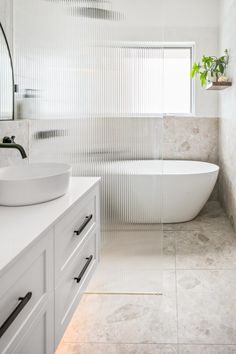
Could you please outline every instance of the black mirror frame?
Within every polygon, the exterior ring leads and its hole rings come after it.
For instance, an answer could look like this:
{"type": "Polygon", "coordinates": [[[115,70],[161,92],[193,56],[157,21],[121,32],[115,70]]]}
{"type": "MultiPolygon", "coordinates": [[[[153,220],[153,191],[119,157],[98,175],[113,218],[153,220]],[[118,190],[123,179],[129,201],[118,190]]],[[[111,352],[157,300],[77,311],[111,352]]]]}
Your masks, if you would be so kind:
{"type": "Polygon", "coordinates": [[[9,44],[7,38],[6,34],[0,21],[0,30],[2,31],[3,37],[4,37],[8,52],[10,61],[11,68],[12,74],[12,84],[13,90],[12,94],[13,102],[12,115],[12,119],[5,119],[1,120],[0,118],[0,122],[3,121],[10,121],[15,119],[15,96],[14,98],[15,92],[15,84],[14,71],[13,62],[12,58],[9,44]]]}

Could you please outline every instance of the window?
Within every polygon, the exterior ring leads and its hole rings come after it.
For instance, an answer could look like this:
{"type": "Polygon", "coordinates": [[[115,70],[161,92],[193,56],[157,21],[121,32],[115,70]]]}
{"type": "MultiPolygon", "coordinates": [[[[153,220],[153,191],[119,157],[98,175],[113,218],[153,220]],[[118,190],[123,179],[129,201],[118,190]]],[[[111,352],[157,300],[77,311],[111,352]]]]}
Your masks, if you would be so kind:
{"type": "Polygon", "coordinates": [[[188,114],[192,113],[192,81],[190,75],[192,64],[192,48],[173,48],[164,48],[164,76],[163,80],[164,90],[164,113],[188,114]]]}
{"type": "MultiPolygon", "coordinates": [[[[123,44],[120,43],[113,47],[105,47],[98,49],[91,59],[91,65],[90,70],[83,70],[85,82],[92,82],[92,91],[84,90],[85,96],[84,101],[88,103],[87,107],[90,112],[104,116],[153,116],[165,113],[170,114],[188,114],[192,113],[193,102],[192,101],[192,81],[190,75],[192,63],[192,57],[193,47],[190,45],[173,45],[163,46],[163,44],[153,46],[148,44],[143,45],[123,44]],[[86,75],[91,75],[90,80],[86,75]]],[[[80,82],[83,83],[82,76],[80,82]]]]}
{"type": "Polygon", "coordinates": [[[190,75],[192,63],[192,47],[172,47],[157,48],[131,48],[124,50],[127,53],[121,57],[123,61],[120,72],[122,76],[123,85],[123,92],[126,92],[127,98],[132,106],[123,107],[122,110],[126,109],[130,113],[143,115],[148,114],[152,115],[164,113],[177,114],[188,114],[192,113],[192,83],[190,75]]]}

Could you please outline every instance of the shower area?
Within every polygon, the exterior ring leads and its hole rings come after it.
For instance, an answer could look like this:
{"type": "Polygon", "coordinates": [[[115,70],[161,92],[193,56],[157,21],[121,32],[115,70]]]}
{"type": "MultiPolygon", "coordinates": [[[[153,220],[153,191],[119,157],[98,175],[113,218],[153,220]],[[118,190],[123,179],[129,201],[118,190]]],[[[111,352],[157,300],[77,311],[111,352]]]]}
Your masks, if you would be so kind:
{"type": "MultiPolygon", "coordinates": [[[[73,169],[73,176],[101,176],[101,261],[97,271],[88,288],[86,293],[97,294],[139,294],[162,295],[162,272],[169,267],[167,254],[171,252],[171,247],[163,235],[162,214],[164,198],[162,180],[163,163],[162,158],[165,93],[171,74],[165,75],[165,63],[170,63],[174,52],[164,44],[163,28],[159,28],[156,41],[141,41],[132,38],[134,27],[127,17],[125,1],[81,1],[17,0],[14,4],[14,52],[16,76],[18,87],[16,107],[18,118],[29,120],[30,162],[46,162],[53,161],[70,163],[73,169]],[[152,168],[151,161],[158,160],[158,170],[152,168]]],[[[161,13],[163,1],[159,1],[161,13]]]]}

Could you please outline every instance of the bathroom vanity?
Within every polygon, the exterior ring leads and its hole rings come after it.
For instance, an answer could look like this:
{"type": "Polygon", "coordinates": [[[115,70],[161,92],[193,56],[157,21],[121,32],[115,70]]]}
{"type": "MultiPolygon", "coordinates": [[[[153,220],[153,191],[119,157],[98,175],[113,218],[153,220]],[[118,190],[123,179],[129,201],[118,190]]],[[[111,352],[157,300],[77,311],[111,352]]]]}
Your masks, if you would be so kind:
{"type": "Polygon", "coordinates": [[[97,266],[99,259],[100,237],[99,178],[71,177],[69,192],[65,196],[49,202],[30,206],[18,207],[0,207],[0,237],[1,241],[0,254],[0,353],[45,354],[54,353],[66,329],[88,283],[97,266]]]}

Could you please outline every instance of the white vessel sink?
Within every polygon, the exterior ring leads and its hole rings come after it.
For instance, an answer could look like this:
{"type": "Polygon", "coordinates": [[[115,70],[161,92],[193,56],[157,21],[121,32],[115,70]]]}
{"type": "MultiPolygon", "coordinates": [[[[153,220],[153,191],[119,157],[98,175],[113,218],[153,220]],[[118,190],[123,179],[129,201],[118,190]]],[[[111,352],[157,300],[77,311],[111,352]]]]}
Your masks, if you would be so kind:
{"type": "Polygon", "coordinates": [[[68,190],[71,171],[70,165],[58,163],[37,163],[18,166],[11,166],[3,168],[0,168],[0,205],[9,206],[20,206],[36,204],[55,199],[65,194],[68,190]]]}

